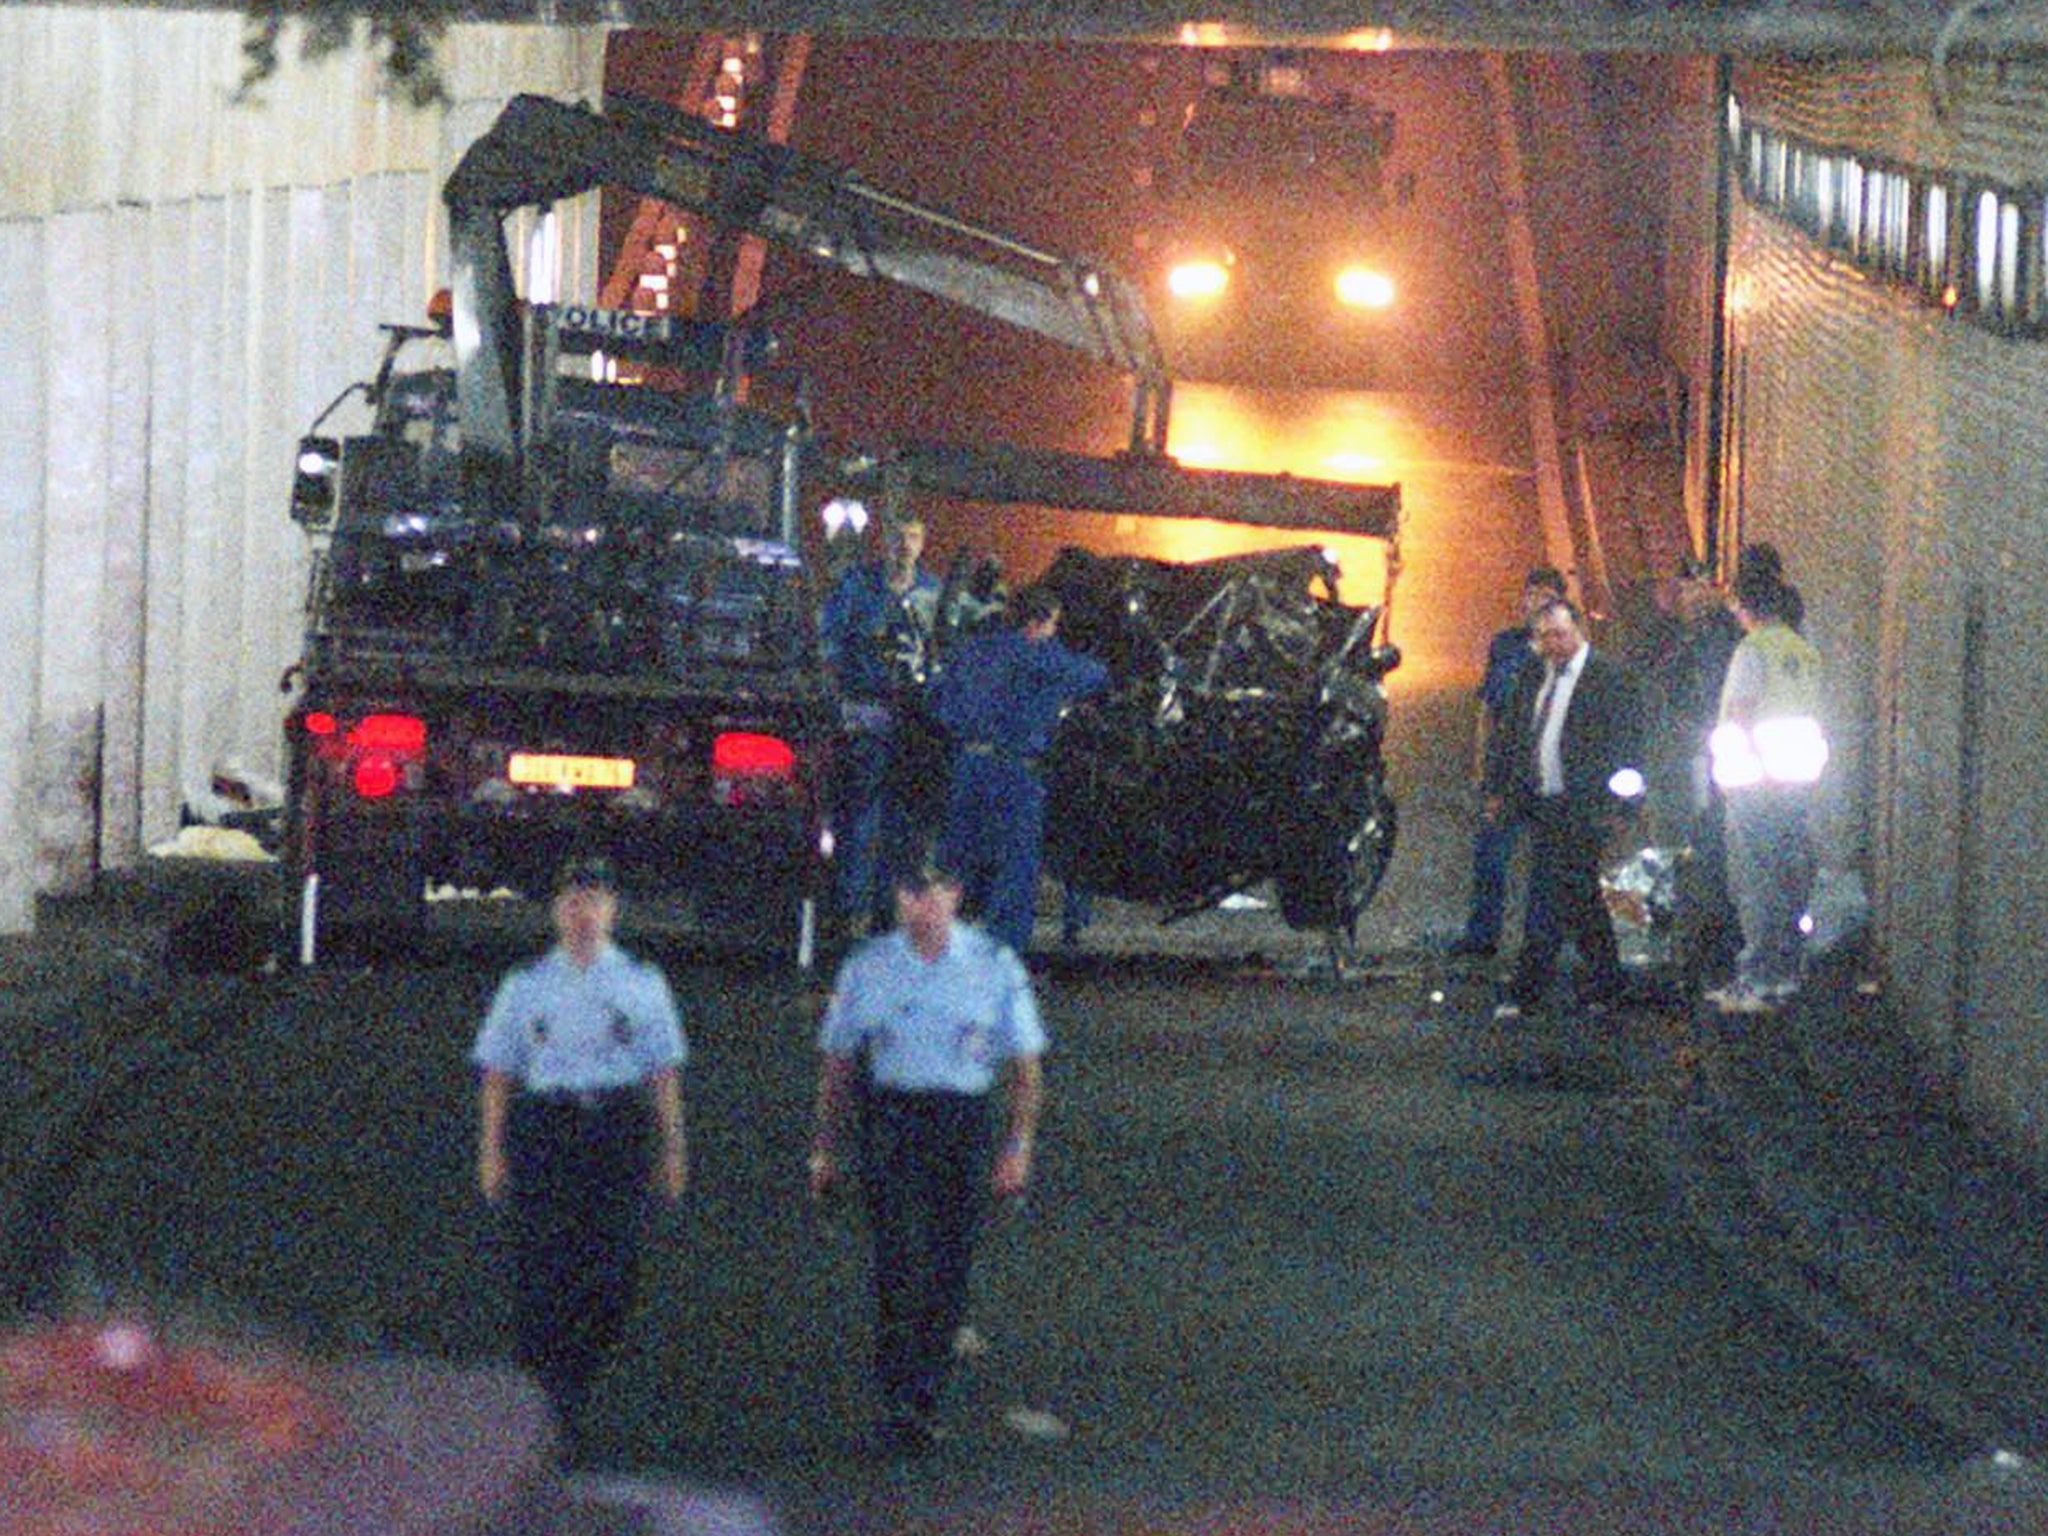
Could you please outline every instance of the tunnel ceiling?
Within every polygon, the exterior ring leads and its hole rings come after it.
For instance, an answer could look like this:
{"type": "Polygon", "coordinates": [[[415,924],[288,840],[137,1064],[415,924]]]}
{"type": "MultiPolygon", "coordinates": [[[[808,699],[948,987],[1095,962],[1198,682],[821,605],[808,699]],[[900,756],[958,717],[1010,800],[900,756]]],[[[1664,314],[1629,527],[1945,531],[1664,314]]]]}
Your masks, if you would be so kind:
{"type": "MultiPolygon", "coordinates": [[[[1364,48],[1454,47],[1746,54],[1796,52],[1917,53],[2048,48],[2048,8],[2023,0],[1548,0],[1411,0],[1393,5],[1360,0],[824,0],[419,0],[410,9],[469,20],[690,29],[712,28],[951,38],[1183,41],[1216,45],[1273,43],[1364,48]]],[[[282,9],[295,12],[371,11],[369,0],[282,0],[282,9]]],[[[239,5],[170,2],[164,9],[242,9],[239,5]]]]}

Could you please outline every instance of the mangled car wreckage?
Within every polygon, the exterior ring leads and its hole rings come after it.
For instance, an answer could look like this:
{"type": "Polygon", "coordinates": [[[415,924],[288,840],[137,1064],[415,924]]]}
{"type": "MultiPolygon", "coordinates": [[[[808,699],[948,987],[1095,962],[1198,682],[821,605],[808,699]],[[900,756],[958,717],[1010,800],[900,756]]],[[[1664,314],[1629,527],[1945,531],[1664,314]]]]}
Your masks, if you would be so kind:
{"type": "Polygon", "coordinates": [[[1382,609],[1340,604],[1332,561],[1317,548],[1291,548],[1183,565],[1065,550],[1044,578],[1063,596],[1067,640],[1111,665],[1112,687],[1079,706],[1064,722],[1048,763],[1047,860],[1064,881],[1085,890],[1156,903],[1172,915],[1191,912],[1269,879],[1289,925],[1349,936],[1384,875],[1396,832],[1396,808],[1386,788],[1381,749],[1387,708],[1382,678],[1400,661],[1395,647],[1373,643],[1382,609]]]}

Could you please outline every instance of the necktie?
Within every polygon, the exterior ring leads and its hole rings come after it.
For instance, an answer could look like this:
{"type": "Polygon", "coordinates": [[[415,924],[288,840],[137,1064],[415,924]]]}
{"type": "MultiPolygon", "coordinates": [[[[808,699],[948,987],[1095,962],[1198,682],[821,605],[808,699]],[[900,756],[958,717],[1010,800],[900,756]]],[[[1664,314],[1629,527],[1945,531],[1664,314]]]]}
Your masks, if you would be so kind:
{"type": "Polygon", "coordinates": [[[1535,772],[1538,784],[1542,783],[1542,768],[1543,742],[1550,723],[1550,716],[1560,675],[1559,670],[1553,665],[1546,668],[1546,679],[1537,702],[1532,740],[1535,772]]]}

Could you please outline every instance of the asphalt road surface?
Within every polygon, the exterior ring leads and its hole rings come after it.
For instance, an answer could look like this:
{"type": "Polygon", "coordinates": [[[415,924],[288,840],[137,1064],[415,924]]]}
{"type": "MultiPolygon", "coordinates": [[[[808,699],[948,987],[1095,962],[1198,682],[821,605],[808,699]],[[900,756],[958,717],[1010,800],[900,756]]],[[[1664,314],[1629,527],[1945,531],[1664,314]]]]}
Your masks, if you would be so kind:
{"type": "MultiPolygon", "coordinates": [[[[1827,1358],[1689,1235],[1665,1186],[1658,1143],[1683,1094],[1672,1065],[1684,1024],[1648,1009],[1608,1033],[1502,1038],[1482,1025],[1487,984],[1410,954],[1380,956],[1338,981],[1256,914],[1163,951],[1116,913],[1102,953],[1052,963],[1040,980],[1055,1045],[1039,1178],[1026,1211],[997,1222],[980,1266],[975,1324],[987,1340],[949,1408],[952,1437],[930,1463],[878,1470],[864,1452],[868,1308],[858,1219],[813,1210],[802,1196],[818,986],[776,967],[673,948],[663,953],[692,1033],[693,1190],[655,1239],[644,1306],[595,1407],[603,1460],[620,1474],[719,1493],[744,1529],[966,1529],[999,1518],[1015,1529],[1700,1530],[1992,1529],[1953,1514],[1986,1474],[1977,1452],[1827,1358]],[[1004,1422],[1020,1406],[1055,1416],[1065,1437],[1032,1440],[1004,1422]]],[[[409,968],[170,981],[152,963],[151,930],[77,926],[45,924],[43,970],[15,972],[2,1051],[28,1140],[137,1058],[152,1064],[101,1105],[58,1215],[71,1291],[257,1330],[319,1350],[483,1360],[503,1353],[506,1293],[493,1221],[471,1192],[470,1037],[498,970],[519,952],[501,936],[409,968]]],[[[18,1140],[5,1164],[14,1194],[28,1169],[18,1140]]]]}

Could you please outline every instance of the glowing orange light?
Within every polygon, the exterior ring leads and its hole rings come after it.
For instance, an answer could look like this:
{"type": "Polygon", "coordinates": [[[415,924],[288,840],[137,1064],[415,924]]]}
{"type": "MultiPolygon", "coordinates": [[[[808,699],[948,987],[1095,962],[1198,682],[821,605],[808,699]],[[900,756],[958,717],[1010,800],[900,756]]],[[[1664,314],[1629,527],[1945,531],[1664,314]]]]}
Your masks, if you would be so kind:
{"type": "Polygon", "coordinates": [[[1210,299],[1221,295],[1229,285],[1229,268],[1222,262],[1209,257],[1177,263],[1168,271],[1167,282],[1169,292],[1181,299],[1210,299]]]}
{"type": "Polygon", "coordinates": [[[1384,470],[1383,462],[1373,455],[1349,451],[1339,451],[1329,455],[1325,461],[1325,467],[1335,475],[1342,476],[1374,475],[1384,470]]]}
{"type": "Polygon", "coordinates": [[[1395,298],[1395,286],[1391,278],[1384,274],[1365,267],[1351,266],[1340,271],[1335,280],[1335,290],[1338,301],[1347,307],[1361,309],[1384,309],[1392,306],[1395,298]]]}

